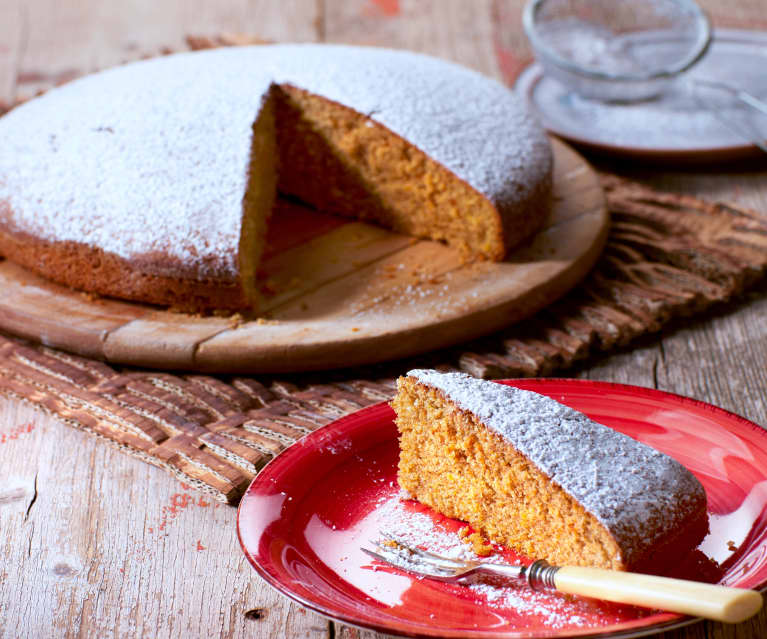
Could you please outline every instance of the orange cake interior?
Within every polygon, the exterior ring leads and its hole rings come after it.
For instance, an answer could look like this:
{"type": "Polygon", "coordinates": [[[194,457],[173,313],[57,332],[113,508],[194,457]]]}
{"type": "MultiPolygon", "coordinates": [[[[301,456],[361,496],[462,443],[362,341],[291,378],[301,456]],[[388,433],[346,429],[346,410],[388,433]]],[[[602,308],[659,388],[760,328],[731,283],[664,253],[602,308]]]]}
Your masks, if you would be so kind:
{"type": "Polygon", "coordinates": [[[467,256],[499,260],[503,258],[507,248],[528,232],[521,216],[516,232],[505,237],[500,215],[490,201],[411,144],[368,117],[340,104],[290,85],[282,85],[273,92],[277,103],[277,147],[279,151],[279,192],[295,196],[323,211],[372,222],[401,233],[445,242],[458,248],[467,256]]]}
{"type": "MultiPolygon", "coordinates": [[[[622,570],[647,567],[671,546],[677,551],[694,547],[706,532],[705,493],[692,475],[672,459],[649,455],[652,464],[663,466],[678,476],[672,513],[663,513],[660,506],[669,505],[669,486],[648,486],[646,490],[662,493],[654,512],[641,511],[631,493],[637,482],[621,481],[620,474],[630,463],[625,456],[615,459],[610,452],[588,452],[590,434],[541,457],[560,461],[568,445],[572,450],[572,474],[578,478],[557,482],[511,442],[508,434],[489,428],[484,419],[456,403],[454,396],[476,402],[485,394],[496,411],[519,411],[521,404],[504,400],[514,389],[457,375],[452,377],[431,371],[414,371],[398,380],[398,392],[392,403],[400,436],[399,483],[412,497],[449,517],[463,520],[489,539],[534,558],[542,558],[560,565],[583,565],[622,570]],[[595,457],[610,474],[598,480],[613,485],[593,490],[614,493],[605,510],[594,515],[588,497],[579,500],[572,493],[583,489],[582,474],[593,472],[589,457],[595,457]],[[571,492],[563,488],[571,484],[576,487],[571,492]]],[[[550,430],[540,429],[541,442],[525,444],[535,453],[557,445],[556,423],[550,430]]],[[[644,445],[613,431],[620,439],[615,443],[609,432],[604,440],[621,451],[644,445]]],[[[551,411],[549,398],[528,402],[525,396],[524,410],[534,410],[539,403],[551,411]]],[[[594,423],[583,416],[583,422],[590,429],[594,423]]],[[[563,477],[567,473],[560,468],[557,472],[563,477]]]]}

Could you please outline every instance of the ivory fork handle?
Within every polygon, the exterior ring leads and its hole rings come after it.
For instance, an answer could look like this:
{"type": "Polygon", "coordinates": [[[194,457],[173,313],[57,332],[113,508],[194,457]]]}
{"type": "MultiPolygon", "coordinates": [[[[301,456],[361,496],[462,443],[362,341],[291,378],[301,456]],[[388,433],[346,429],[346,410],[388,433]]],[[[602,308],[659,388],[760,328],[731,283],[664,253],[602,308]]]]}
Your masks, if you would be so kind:
{"type": "Polygon", "coordinates": [[[561,592],[586,596],[616,602],[654,608],[731,623],[738,623],[757,613],[763,604],[762,595],[756,591],[656,576],[607,570],[595,568],[566,566],[559,568],[553,576],[554,586],[561,592]]]}

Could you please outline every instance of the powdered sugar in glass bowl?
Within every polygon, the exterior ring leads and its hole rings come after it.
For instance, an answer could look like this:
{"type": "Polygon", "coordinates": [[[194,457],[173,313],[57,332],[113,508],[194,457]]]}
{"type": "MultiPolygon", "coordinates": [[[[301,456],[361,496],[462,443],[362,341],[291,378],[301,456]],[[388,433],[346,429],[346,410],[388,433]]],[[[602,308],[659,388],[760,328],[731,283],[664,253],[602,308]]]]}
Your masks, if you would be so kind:
{"type": "Polygon", "coordinates": [[[675,78],[694,65],[704,54],[711,40],[711,28],[707,17],[692,0],[530,0],[524,9],[523,24],[536,56],[545,72],[584,97],[606,101],[630,102],[652,98],[662,92],[675,78]]]}

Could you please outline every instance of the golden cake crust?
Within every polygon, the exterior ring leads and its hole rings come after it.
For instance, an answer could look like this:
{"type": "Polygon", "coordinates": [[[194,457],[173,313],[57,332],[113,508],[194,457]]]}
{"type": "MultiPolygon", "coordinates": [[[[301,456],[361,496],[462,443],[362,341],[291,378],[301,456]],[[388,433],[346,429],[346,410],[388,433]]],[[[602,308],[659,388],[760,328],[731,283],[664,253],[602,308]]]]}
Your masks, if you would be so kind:
{"type": "MultiPolygon", "coordinates": [[[[23,234],[15,234],[0,230],[0,244],[4,257],[36,273],[51,274],[50,278],[63,285],[85,292],[167,307],[186,312],[212,312],[216,310],[235,310],[250,306],[247,297],[238,282],[225,283],[221,280],[207,281],[154,274],[137,266],[134,261],[128,261],[95,247],[73,242],[61,242],[51,243],[23,234]]],[[[148,256],[150,263],[155,266],[165,256],[148,256]]]]}

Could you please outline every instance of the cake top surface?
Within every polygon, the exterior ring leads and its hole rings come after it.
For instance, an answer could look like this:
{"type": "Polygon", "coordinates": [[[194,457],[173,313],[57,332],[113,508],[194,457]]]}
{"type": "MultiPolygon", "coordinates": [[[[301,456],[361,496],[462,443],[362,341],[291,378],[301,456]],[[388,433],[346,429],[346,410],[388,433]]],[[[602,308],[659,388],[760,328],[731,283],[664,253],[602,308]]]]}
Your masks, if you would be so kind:
{"type": "Polygon", "coordinates": [[[684,520],[689,514],[698,510],[706,499],[702,485],[682,464],[649,446],[592,420],[582,413],[541,394],[475,378],[461,373],[441,373],[431,370],[412,370],[407,374],[423,384],[439,390],[460,408],[476,415],[483,424],[503,437],[600,521],[627,552],[623,559],[631,564],[633,553],[638,553],[684,520]]]}
{"type": "Polygon", "coordinates": [[[236,273],[236,255],[250,156],[252,128],[271,83],[288,83],[336,101],[372,118],[413,144],[498,205],[513,205],[549,174],[551,155],[548,140],[517,97],[500,83],[465,68],[424,55],[376,48],[305,44],[238,47],[172,55],[121,66],[76,80],[14,109],[0,120],[0,203],[7,202],[1,222],[39,238],[85,243],[129,259],[151,261],[158,253],[167,256],[170,276],[192,264],[192,275],[226,277],[236,273]]]}

